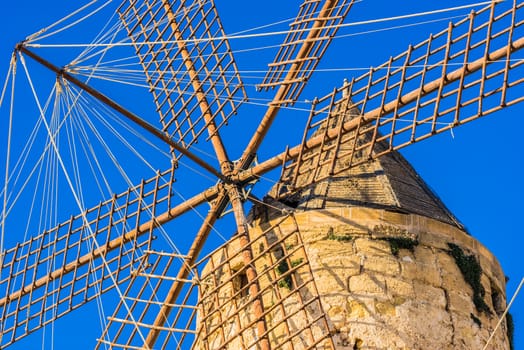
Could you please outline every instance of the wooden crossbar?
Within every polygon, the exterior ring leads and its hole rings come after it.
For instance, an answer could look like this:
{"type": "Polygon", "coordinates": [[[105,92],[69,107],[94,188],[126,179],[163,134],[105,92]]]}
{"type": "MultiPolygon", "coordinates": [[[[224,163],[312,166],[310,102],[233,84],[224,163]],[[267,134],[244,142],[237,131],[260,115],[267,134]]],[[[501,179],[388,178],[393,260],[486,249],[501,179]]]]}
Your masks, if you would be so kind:
{"type": "Polygon", "coordinates": [[[260,175],[285,163],[280,184],[286,184],[290,190],[303,187],[383,155],[523,101],[524,97],[520,92],[524,83],[523,60],[512,59],[524,45],[524,21],[516,21],[522,11],[523,4],[515,4],[512,8],[498,10],[500,5],[495,4],[472,14],[466,19],[451,26],[398,56],[318,100],[311,110],[312,121],[306,125],[304,142],[242,173],[234,180],[251,181],[260,175]],[[497,32],[487,32],[489,19],[497,22],[497,32]],[[474,43],[471,39],[473,33],[477,37],[483,33],[485,37],[474,43]],[[421,62],[435,62],[420,68],[421,62]],[[443,38],[440,45],[435,46],[438,38],[443,38]]]}
{"type": "Polygon", "coordinates": [[[221,23],[212,1],[201,1],[172,3],[161,0],[145,0],[141,2],[127,1],[118,10],[120,18],[132,41],[144,72],[165,132],[178,138],[183,145],[188,148],[206,132],[211,120],[219,128],[225,124],[247,97],[221,23]]]}

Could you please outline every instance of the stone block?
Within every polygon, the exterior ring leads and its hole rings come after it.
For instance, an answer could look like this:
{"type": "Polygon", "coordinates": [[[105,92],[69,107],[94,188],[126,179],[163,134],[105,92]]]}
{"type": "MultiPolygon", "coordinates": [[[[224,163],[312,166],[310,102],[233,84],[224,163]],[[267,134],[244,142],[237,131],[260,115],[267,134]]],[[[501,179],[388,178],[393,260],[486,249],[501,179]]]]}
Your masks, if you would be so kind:
{"type": "Polygon", "coordinates": [[[449,291],[461,291],[465,292],[470,295],[473,293],[471,287],[466,283],[462,274],[455,261],[455,259],[448,254],[444,252],[438,252],[438,263],[442,273],[442,287],[449,291]]]}
{"type": "Polygon", "coordinates": [[[442,285],[442,274],[440,270],[438,268],[432,267],[425,265],[419,265],[421,274],[419,279],[424,282],[436,287],[441,287],[442,285]]]}
{"type": "Polygon", "coordinates": [[[361,257],[354,255],[333,255],[323,256],[323,251],[318,249],[318,254],[314,258],[310,258],[311,262],[311,266],[316,280],[320,281],[324,284],[329,281],[338,282],[342,282],[342,288],[346,290],[345,282],[350,277],[361,273],[361,264],[362,262],[361,257]]]}
{"type": "Polygon", "coordinates": [[[415,294],[413,284],[411,280],[403,280],[398,276],[394,277],[385,277],[386,288],[388,295],[394,296],[398,296],[410,298],[414,297],[415,294]]]}
{"type": "Polygon", "coordinates": [[[386,316],[396,316],[396,307],[392,302],[388,301],[383,301],[375,300],[375,310],[379,315],[386,316]]]}
{"type": "Polygon", "coordinates": [[[432,286],[420,281],[414,281],[414,288],[416,299],[422,302],[433,306],[439,308],[446,308],[447,302],[445,293],[443,289],[432,286]]]}
{"type": "Polygon", "coordinates": [[[455,314],[453,318],[453,324],[455,331],[455,342],[461,344],[459,343],[468,344],[472,348],[476,348],[480,349],[484,347],[484,343],[478,335],[479,329],[478,325],[474,322],[470,315],[471,314],[467,314],[459,315],[455,314]]]}
{"type": "Polygon", "coordinates": [[[301,215],[295,218],[296,221],[299,226],[304,225],[311,225],[315,224],[318,226],[325,225],[329,225],[329,223],[333,220],[330,220],[330,217],[326,215],[322,215],[322,211],[311,211],[310,210],[309,215],[301,215]]]}
{"type": "Polygon", "coordinates": [[[487,275],[484,273],[482,273],[481,278],[481,283],[484,288],[486,292],[487,293],[491,293],[491,282],[487,275]]]}
{"type": "Polygon", "coordinates": [[[418,232],[422,230],[426,230],[426,224],[427,218],[422,216],[410,214],[409,216],[410,220],[409,230],[418,232]]]}
{"type": "Polygon", "coordinates": [[[400,272],[400,266],[398,261],[391,256],[378,255],[380,256],[366,256],[364,260],[364,271],[369,271],[379,273],[386,275],[398,275],[400,272]]]}
{"type": "Polygon", "coordinates": [[[444,308],[435,306],[426,302],[422,302],[418,299],[407,301],[396,308],[397,315],[390,324],[394,327],[398,334],[409,334],[407,349],[454,349],[453,347],[449,347],[453,334],[452,324],[448,313],[444,308]]]}
{"type": "Polygon", "coordinates": [[[454,275],[461,274],[460,269],[459,269],[455,260],[447,251],[438,251],[437,254],[437,263],[440,269],[448,274],[454,275]]]}
{"type": "Polygon", "coordinates": [[[361,302],[350,297],[348,299],[347,297],[346,308],[346,312],[348,317],[351,318],[361,319],[370,315],[369,310],[365,303],[361,302]]]}
{"type": "Polygon", "coordinates": [[[341,268],[335,269],[331,268],[330,269],[320,270],[314,272],[314,277],[317,281],[317,286],[318,290],[321,295],[329,295],[335,293],[339,294],[342,293],[347,293],[347,282],[349,278],[352,278],[352,276],[342,277],[340,272],[344,270],[341,268]],[[332,277],[336,275],[336,279],[332,277]]]}
{"type": "Polygon", "coordinates": [[[403,227],[407,227],[410,223],[411,219],[409,215],[384,210],[382,213],[382,221],[386,224],[398,225],[403,227]]]}
{"type": "Polygon", "coordinates": [[[423,246],[431,247],[435,249],[444,249],[442,250],[448,249],[448,244],[447,246],[448,239],[443,235],[437,233],[424,231],[418,234],[418,236],[420,245],[423,246]]]}
{"type": "Polygon", "coordinates": [[[463,292],[459,290],[447,290],[448,300],[448,306],[449,310],[459,314],[468,315],[468,316],[475,311],[473,301],[471,296],[463,292]]]}
{"type": "Polygon", "coordinates": [[[436,268],[437,264],[436,255],[433,249],[429,247],[419,245],[415,247],[414,254],[415,259],[417,262],[429,267],[433,267],[436,268]]]}
{"type": "Polygon", "coordinates": [[[450,238],[449,242],[457,245],[461,247],[466,253],[470,254],[472,251],[475,252],[477,251],[477,247],[478,241],[477,241],[473,238],[462,231],[456,230],[455,232],[454,230],[454,235],[450,236],[450,238]]]}
{"type": "MultiPolygon", "coordinates": [[[[456,235],[456,231],[455,227],[440,221],[433,219],[428,219],[426,222],[426,227],[429,232],[437,232],[444,235],[451,237],[453,237],[456,235]]],[[[465,232],[461,234],[465,235],[465,232]]]]}
{"type": "Polygon", "coordinates": [[[335,305],[330,308],[327,313],[331,322],[332,322],[336,329],[339,329],[345,325],[346,321],[345,311],[343,307],[338,305],[335,305]]]}
{"type": "Polygon", "coordinates": [[[352,207],[350,215],[351,219],[355,221],[360,220],[358,221],[380,220],[382,215],[382,211],[374,209],[361,207],[352,207]]]}
{"type": "Polygon", "coordinates": [[[441,271],[432,265],[426,265],[417,261],[410,262],[410,261],[405,260],[400,262],[401,277],[406,280],[413,280],[420,281],[425,283],[439,288],[442,284],[441,271]]]}
{"type": "Polygon", "coordinates": [[[320,254],[321,259],[324,259],[326,257],[340,257],[345,258],[354,255],[353,242],[352,240],[344,241],[331,240],[326,238],[326,235],[322,239],[311,244],[320,254]]]}
{"type": "Polygon", "coordinates": [[[366,273],[357,276],[353,276],[349,278],[348,287],[350,292],[357,294],[364,295],[372,294],[375,295],[385,295],[386,289],[385,280],[383,276],[375,274],[366,273]]]}
{"type": "Polygon", "coordinates": [[[354,247],[356,248],[356,252],[362,254],[366,256],[371,255],[385,255],[392,256],[391,251],[389,243],[385,241],[379,240],[375,240],[364,238],[357,238],[354,242],[354,247]]]}

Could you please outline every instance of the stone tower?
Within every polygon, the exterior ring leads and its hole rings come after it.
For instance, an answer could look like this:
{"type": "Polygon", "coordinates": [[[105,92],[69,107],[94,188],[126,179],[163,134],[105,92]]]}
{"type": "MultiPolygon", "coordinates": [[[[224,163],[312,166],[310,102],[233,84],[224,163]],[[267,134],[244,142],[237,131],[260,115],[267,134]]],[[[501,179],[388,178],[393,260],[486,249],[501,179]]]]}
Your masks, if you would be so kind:
{"type": "MultiPolygon", "coordinates": [[[[285,186],[275,187],[265,199],[265,205],[255,205],[250,216],[250,246],[242,247],[236,237],[214,252],[202,274],[198,321],[203,330],[196,343],[198,349],[258,349],[259,337],[266,337],[274,349],[482,349],[505,309],[505,277],[495,257],[467,232],[399,153],[391,153],[298,191],[285,190],[285,186]],[[257,272],[258,295],[249,295],[250,283],[245,275],[242,252],[250,247],[257,272]],[[259,323],[253,316],[253,300],[262,302],[264,309],[264,335],[256,330],[259,323]]],[[[510,349],[505,321],[488,349],[510,349]]]]}

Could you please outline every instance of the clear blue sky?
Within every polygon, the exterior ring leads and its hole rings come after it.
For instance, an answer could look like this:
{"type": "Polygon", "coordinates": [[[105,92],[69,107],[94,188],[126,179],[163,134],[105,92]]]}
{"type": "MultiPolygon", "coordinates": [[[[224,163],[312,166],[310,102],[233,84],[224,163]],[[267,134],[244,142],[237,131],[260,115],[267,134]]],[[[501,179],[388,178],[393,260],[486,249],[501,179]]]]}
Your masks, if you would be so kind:
{"type": "MultiPolygon", "coordinates": [[[[519,104],[506,111],[492,115],[454,130],[453,135],[446,133],[401,151],[437,194],[473,235],[497,256],[509,281],[507,285],[507,298],[511,297],[524,273],[522,257],[524,238],[522,226],[524,189],[522,171],[524,164],[521,138],[524,130],[523,105],[519,104]]],[[[328,93],[345,78],[363,74],[364,70],[328,71],[328,68],[360,68],[381,64],[393,55],[404,51],[409,43],[415,43],[447,27],[446,20],[435,23],[415,26],[407,29],[364,34],[337,40],[333,43],[320,66],[325,71],[317,73],[301,98],[311,99],[328,93]]],[[[13,46],[19,41],[65,15],[87,1],[80,2],[53,0],[42,1],[22,0],[18,1],[4,1],[0,15],[0,80],[3,84],[13,46]]],[[[227,34],[294,17],[298,1],[232,1],[216,1],[227,34]]],[[[473,1],[417,1],[413,0],[395,1],[361,0],[348,15],[346,22],[387,17],[474,3],[473,1]]],[[[224,131],[227,143],[235,160],[264,109],[250,104],[224,131]],[[232,136],[239,130],[248,131],[238,138],[232,136]]],[[[275,53],[272,49],[240,53],[235,56],[241,71],[247,76],[258,76],[275,53]]],[[[308,114],[291,110],[281,118],[269,136],[274,138],[261,153],[271,155],[272,143],[287,136],[288,128],[296,119],[302,121],[308,114]]],[[[516,324],[515,349],[524,349],[524,295],[520,294],[511,310],[516,324]]],[[[272,37],[255,43],[239,40],[231,43],[234,50],[250,47],[278,44],[283,38],[272,37]]],[[[42,49],[41,53],[59,64],[67,64],[68,50],[42,49]]],[[[90,33],[84,31],[66,37],[66,42],[88,42],[90,33]]],[[[24,343],[25,349],[40,349],[41,336],[31,338],[24,343]]],[[[342,30],[345,34],[371,30],[372,26],[361,26],[342,30]]],[[[3,107],[1,116],[2,148],[6,147],[4,132],[6,113],[3,107]]],[[[250,97],[257,97],[252,79],[246,78],[247,91],[250,97]]],[[[129,103],[135,108],[139,108],[113,89],[107,90],[111,96],[129,103]]],[[[431,19],[468,13],[468,9],[433,17],[431,19]]],[[[190,186],[184,186],[184,195],[198,193],[190,186]]],[[[201,187],[205,188],[213,182],[202,180],[201,187]]],[[[57,326],[56,337],[66,338],[57,326]]],[[[401,21],[385,24],[389,26],[408,23],[401,21]]],[[[4,159],[2,154],[2,180],[4,171],[4,159]]],[[[31,101],[29,93],[24,99],[31,101]]],[[[423,21],[425,17],[410,22],[423,21]]],[[[16,241],[16,237],[11,236],[10,241],[16,241]]],[[[301,136],[299,131],[294,139],[301,136]]],[[[23,348],[15,345],[13,349],[23,348]]],[[[75,344],[72,338],[69,344],[75,344]]]]}

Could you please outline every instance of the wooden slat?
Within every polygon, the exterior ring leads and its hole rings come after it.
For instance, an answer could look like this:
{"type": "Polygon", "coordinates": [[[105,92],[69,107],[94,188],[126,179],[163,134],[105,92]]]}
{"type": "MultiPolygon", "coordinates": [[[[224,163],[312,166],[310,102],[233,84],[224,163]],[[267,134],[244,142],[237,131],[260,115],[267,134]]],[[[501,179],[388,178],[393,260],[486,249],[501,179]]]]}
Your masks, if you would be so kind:
{"type": "Polygon", "coordinates": [[[159,206],[168,211],[166,203],[171,195],[169,191],[175,166],[165,171],[133,188],[93,207],[63,223],[7,250],[2,260],[0,286],[0,303],[2,346],[7,345],[46,325],[115,287],[115,283],[122,283],[128,280],[137,264],[140,251],[149,249],[152,236],[152,229],[157,224],[150,224],[147,230],[140,230],[149,222],[153,222],[151,208],[159,206]],[[126,235],[134,230],[133,235],[126,235]]]}
{"type": "Polygon", "coordinates": [[[290,190],[302,188],[380,156],[440,133],[522,101],[522,94],[524,70],[523,63],[514,53],[524,46],[524,21],[515,20],[522,15],[523,3],[515,4],[509,9],[501,4],[495,3],[452,25],[445,30],[416,45],[382,65],[355,79],[350,83],[316,101],[304,133],[304,140],[294,153],[297,161],[287,162],[280,182],[290,190]],[[414,68],[422,62],[426,63],[422,69],[414,68]]]}
{"type": "Polygon", "coordinates": [[[247,97],[213,1],[200,1],[168,2],[164,0],[145,0],[140,2],[126,1],[118,10],[121,19],[132,41],[144,71],[165,132],[174,137],[184,146],[189,147],[199,139],[206,130],[211,120],[219,128],[225,124],[247,97]],[[187,42],[180,46],[180,40],[187,42]]]}
{"type": "Polygon", "coordinates": [[[269,69],[262,83],[257,86],[265,90],[283,85],[288,85],[288,92],[279,99],[294,101],[286,104],[293,104],[299,96],[333,38],[338,30],[338,26],[342,23],[353,4],[353,0],[326,1],[322,0],[305,0],[302,4],[296,18],[290,25],[289,32],[276,55],[273,63],[269,63],[269,69]],[[291,78],[287,75],[291,72],[295,75],[291,78]]]}

